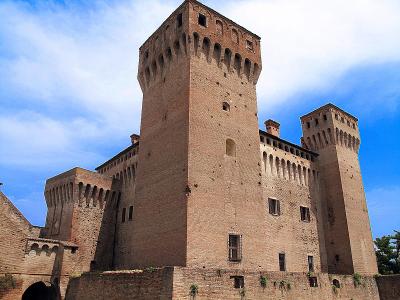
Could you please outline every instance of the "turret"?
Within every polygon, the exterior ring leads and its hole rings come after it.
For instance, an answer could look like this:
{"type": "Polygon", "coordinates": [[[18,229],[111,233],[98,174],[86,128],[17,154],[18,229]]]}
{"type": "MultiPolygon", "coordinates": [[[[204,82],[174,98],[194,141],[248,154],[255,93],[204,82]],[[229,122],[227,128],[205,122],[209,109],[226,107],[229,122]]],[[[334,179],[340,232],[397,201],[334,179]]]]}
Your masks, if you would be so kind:
{"type": "Polygon", "coordinates": [[[329,273],[338,273],[351,274],[356,272],[363,274],[377,274],[377,269],[364,190],[360,170],[358,155],[360,143],[360,138],[357,118],[337,107],[332,104],[328,104],[300,118],[303,131],[303,142],[310,149],[320,154],[318,160],[321,177],[321,197],[324,210],[325,235],[328,266],[329,273]]]}

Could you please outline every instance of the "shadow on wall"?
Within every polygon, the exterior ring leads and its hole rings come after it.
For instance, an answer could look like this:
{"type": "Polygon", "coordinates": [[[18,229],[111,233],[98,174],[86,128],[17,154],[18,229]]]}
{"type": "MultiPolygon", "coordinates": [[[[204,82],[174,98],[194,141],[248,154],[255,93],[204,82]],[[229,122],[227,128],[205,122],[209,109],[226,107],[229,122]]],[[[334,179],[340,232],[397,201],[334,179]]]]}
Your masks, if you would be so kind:
{"type": "Polygon", "coordinates": [[[22,300],[59,300],[61,299],[60,295],[59,288],[52,284],[48,286],[43,282],[37,282],[33,284],[23,293],[22,300]]]}

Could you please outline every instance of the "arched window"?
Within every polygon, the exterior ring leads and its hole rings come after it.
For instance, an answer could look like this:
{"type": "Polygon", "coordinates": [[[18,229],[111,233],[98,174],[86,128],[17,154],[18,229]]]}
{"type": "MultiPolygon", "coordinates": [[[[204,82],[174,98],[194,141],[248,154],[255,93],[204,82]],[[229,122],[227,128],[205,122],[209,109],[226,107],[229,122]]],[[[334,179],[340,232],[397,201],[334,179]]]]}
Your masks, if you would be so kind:
{"type": "Polygon", "coordinates": [[[280,161],[278,157],[277,156],[275,161],[276,169],[276,173],[278,177],[281,177],[280,166],[280,161]]]}
{"type": "Polygon", "coordinates": [[[216,23],[216,30],[217,34],[221,34],[222,36],[223,32],[223,23],[219,20],[217,20],[216,23]]]}
{"type": "Polygon", "coordinates": [[[250,60],[246,58],[245,60],[244,71],[245,74],[248,80],[250,78],[251,66],[251,62],[250,60]]]}
{"type": "Polygon", "coordinates": [[[292,164],[292,168],[293,180],[296,181],[297,179],[297,168],[295,163],[292,164]]]}
{"type": "Polygon", "coordinates": [[[199,35],[196,31],[193,35],[194,37],[194,48],[195,54],[197,54],[199,45],[199,35]]]}
{"type": "Polygon", "coordinates": [[[234,69],[238,72],[236,73],[240,74],[241,68],[242,59],[240,55],[241,54],[236,53],[234,59],[234,69]]]}
{"type": "Polygon", "coordinates": [[[302,173],[302,169],[300,165],[298,165],[298,170],[297,168],[298,172],[299,182],[302,186],[303,182],[302,173]]]}
{"type": "Polygon", "coordinates": [[[332,283],[334,287],[335,285],[336,288],[340,288],[341,287],[340,284],[339,280],[335,279],[334,279],[332,283]]]}
{"type": "Polygon", "coordinates": [[[234,157],[236,156],[236,146],[235,142],[231,139],[227,139],[226,142],[226,155],[234,157]]]}
{"type": "Polygon", "coordinates": [[[230,49],[226,48],[224,54],[224,63],[229,70],[230,66],[230,65],[232,53],[230,49]]]}
{"type": "Polygon", "coordinates": [[[263,152],[263,161],[265,174],[267,171],[267,158],[268,160],[267,156],[268,157],[266,152],[263,152]]]}
{"type": "Polygon", "coordinates": [[[284,159],[281,160],[282,174],[284,179],[286,179],[286,164],[284,159]]]}
{"type": "Polygon", "coordinates": [[[210,40],[208,38],[204,38],[203,40],[202,49],[203,54],[205,55],[207,59],[208,59],[210,51],[210,40]]]}
{"type": "Polygon", "coordinates": [[[291,180],[292,179],[291,170],[291,165],[290,161],[287,161],[287,167],[288,179],[291,180]]]}
{"type": "Polygon", "coordinates": [[[238,44],[239,42],[239,35],[237,30],[236,29],[232,29],[232,41],[238,44]]]}
{"type": "Polygon", "coordinates": [[[223,110],[229,112],[230,110],[230,104],[227,102],[223,102],[222,106],[223,110]]]}
{"type": "Polygon", "coordinates": [[[269,159],[270,168],[271,174],[272,176],[274,174],[273,169],[273,158],[272,154],[270,154],[269,159]]]}
{"type": "Polygon", "coordinates": [[[213,57],[217,63],[219,65],[221,58],[221,48],[220,44],[216,43],[214,46],[213,55],[213,57]]]}

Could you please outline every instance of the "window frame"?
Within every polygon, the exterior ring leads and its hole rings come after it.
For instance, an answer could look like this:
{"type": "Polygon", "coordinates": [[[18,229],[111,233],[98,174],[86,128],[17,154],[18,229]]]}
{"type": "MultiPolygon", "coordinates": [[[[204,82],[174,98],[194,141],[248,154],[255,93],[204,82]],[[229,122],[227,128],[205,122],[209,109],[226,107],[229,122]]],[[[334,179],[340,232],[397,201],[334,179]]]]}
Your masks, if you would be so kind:
{"type": "Polygon", "coordinates": [[[230,233],[228,236],[228,260],[231,262],[237,262],[235,263],[241,262],[242,258],[242,235],[233,233],[230,233]],[[236,245],[232,245],[231,242],[232,242],[231,237],[236,239],[236,245]],[[236,251],[236,255],[234,255],[235,252],[233,251],[236,251]]]}
{"type": "Polygon", "coordinates": [[[203,27],[207,28],[207,22],[208,24],[207,16],[201,13],[198,13],[198,25],[202,26],[203,27]]]}
{"type": "Polygon", "coordinates": [[[269,214],[270,214],[274,216],[279,216],[281,215],[280,202],[279,200],[275,198],[269,197],[268,200],[268,210],[269,214]]]}
{"type": "Polygon", "coordinates": [[[306,222],[307,223],[311,222],[310,209],[309,207],[304,206],[300,206],[300,218],[302,222],[306,222]]]}
{"type": "Polygon", "coordinates": [[[312,255],[308,255],[307,259],[308,269],[309,272],[314,272],[315,269],[314,264],[314,257],[312,255]]]}
{"type": "Polygon", "coordinates": [[[284,252],[280,252],[278,255],[279,271],[282,272],[286,272],[286,256],[284,252]]]}
{"type": "Polygon", "coordinates": [[[126,219],[126,210],[125,206],[122,210],[122,214],[121,221],[123,223],[125,223],[126,219]]]}
{"type": "Polygon", "coordinates": [[[128,220],[131,221],[132,221],[133,217],[133,206],[131,206],[129,207],[128,216],[128,220]]]}

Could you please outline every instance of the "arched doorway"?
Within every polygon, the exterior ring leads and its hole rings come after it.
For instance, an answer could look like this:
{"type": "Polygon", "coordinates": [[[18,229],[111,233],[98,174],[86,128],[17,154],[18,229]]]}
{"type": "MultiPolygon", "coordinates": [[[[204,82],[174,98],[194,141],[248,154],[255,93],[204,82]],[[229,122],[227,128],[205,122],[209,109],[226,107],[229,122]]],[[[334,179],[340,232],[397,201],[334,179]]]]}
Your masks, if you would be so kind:
{"type": "Polygon", "coordinates": [[[56,300],[60,299],[58,289],[55,285],[51,284],[47,285],[44,282],[40,281],[42,282],[37,282],[28,287],[22,296],[22,300],[56,300]]]}

